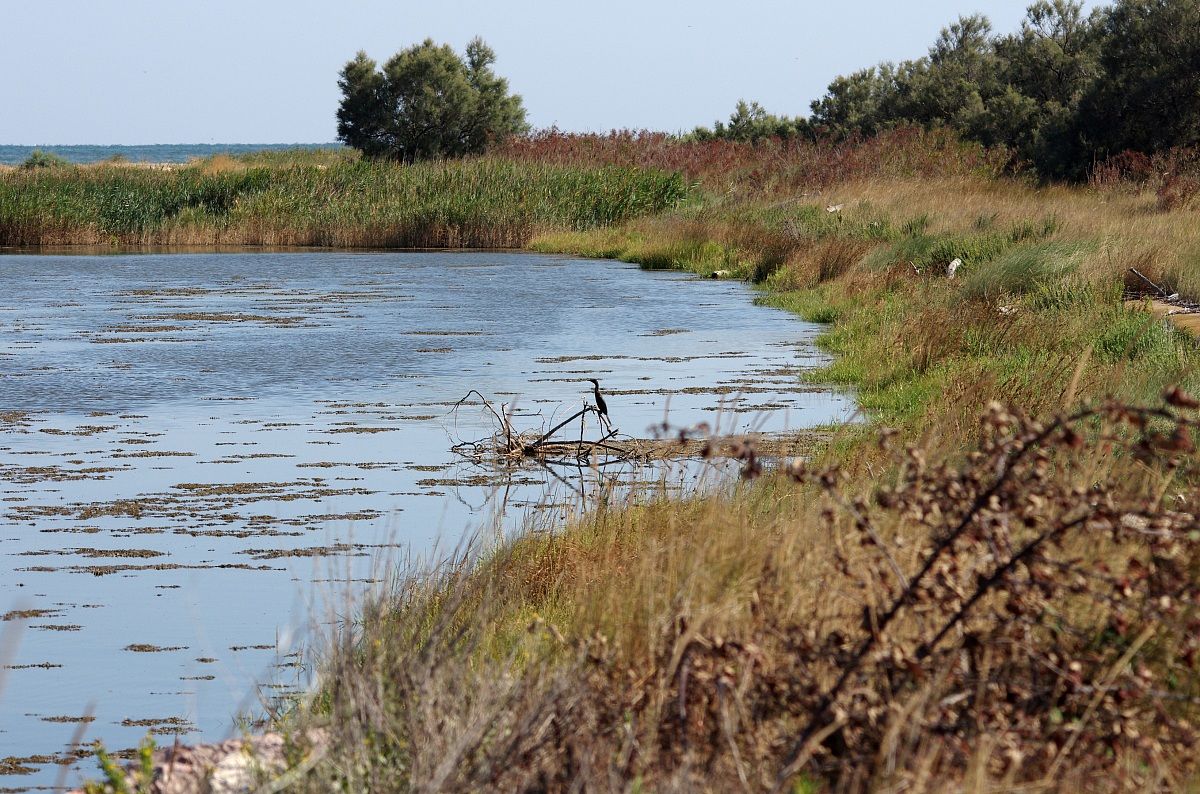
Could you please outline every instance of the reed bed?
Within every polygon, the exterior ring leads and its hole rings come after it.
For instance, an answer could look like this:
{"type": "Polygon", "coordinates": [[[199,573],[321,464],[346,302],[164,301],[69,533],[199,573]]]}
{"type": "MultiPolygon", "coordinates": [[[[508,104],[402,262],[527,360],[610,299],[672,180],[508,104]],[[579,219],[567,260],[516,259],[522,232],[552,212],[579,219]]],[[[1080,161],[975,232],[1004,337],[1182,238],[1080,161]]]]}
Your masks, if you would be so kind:
{"type": "Polygon", "coordinates": [[[888,132],[869,139],[842,140],[767,139],[754,143],[719,140],[699,141],[656,132],[616,131],[605,134],[575,134],[551,130],[508,141],[495,153],[499,156],[525,162],[592,167],[609,164],[677,172],[711,192],[728,197],[759,199],[819,191],[836,184],[865,179],[900,178],[938,179],[969,176],[995,178],[1014,170],[1011,153],[963,141],[948,130],[907,128],[888,132]]]}
{"type": "Polygon", "coordinates": [[[406,165],[354,161],[309,165],[262,165],[225,158],[167,171],[113,165],[84,168],[47,168],[0,175],[0,246],[88,245],[235,245],[443,248],[478,247],[501,248],[520,247],[536,233],[557,229],[581,230],[620,223],[643,214],[664,211],[685,199],[689,192],[681,176],[660,171],[617,166],[580,167],[523,163],[494,158],[406,165]]]}

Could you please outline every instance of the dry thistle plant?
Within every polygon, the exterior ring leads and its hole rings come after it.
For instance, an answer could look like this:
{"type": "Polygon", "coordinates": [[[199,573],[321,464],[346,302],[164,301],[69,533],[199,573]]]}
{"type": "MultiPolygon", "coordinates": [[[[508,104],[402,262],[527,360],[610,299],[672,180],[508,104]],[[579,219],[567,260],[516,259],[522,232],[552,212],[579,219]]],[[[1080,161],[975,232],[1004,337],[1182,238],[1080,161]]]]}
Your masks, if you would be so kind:
{"type": "MultiPolygon", "coordinates": [[[[844,499],[836,469],[815,477],[842,512],[827,519],[835,531],[848,523],[874,554],[852,568],[841,554],[842,572],[870,593],[856,637],[808,636],[798,650],[819,649],[810,664],[832,657],[839,672],[831,687],[796,699],[804,726],[790,746],[779,777],[783,782],[810,763],[841,781],[863,781],[900,774],[898,757],[918,751],[937,755],[937,768],[967,769],[985,737],[995,745],[984,761],[990,774],[1010,782],[1054,781],[1065,765],[1078,775],[1164,769],[1163,760],[1186,758],[1197,736],[1186,715],[1193,708],[1200,586],[1193,571],[1200,526],[1191,510],[1165,508],[1161,496],[1097,477],[1096,450],[1107,456],[1122,450],[1151,467],[1178,468],[1181,454],[1191,453],[1194,399],[1173,389],[1162,408],[1138,408],[1112,403],[1040,424],[993,404],[984,418],[983,442],[962,467],[930,466],[916,447],[906,448],[897,483],[877,490],[873,501],[844,499]],[[903,545],[884,541],[875,526],[888,514],[927,528],[929,543],[918,566],[907,573],[898,562],[903,545]]],[[[809,478],[803,470],[792,469],[796,480],[809,478]]]]}

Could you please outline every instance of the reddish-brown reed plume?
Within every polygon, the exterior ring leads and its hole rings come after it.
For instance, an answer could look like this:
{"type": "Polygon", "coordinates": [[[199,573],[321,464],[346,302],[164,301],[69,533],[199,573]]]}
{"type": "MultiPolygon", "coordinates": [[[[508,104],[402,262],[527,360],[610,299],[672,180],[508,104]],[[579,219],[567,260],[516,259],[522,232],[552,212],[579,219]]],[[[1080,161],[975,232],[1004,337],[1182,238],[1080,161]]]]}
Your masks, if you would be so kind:
{"type": "Polygon", "coordinates": [[[697,141],[656,132],[623,130],[600,134],[567,133],[553,129],[509,141],[495,154],[519,160],[562,165],[620,165],[676,171],[713,189],[736,190],[751,195],[830,186],[838,183],[880,177],[998,176],[1008,168],[1010,154],[962,141],[949,131],[905,128],[866,139],[809,141],[800,139],[765,139],[755,144],[722,140],[697,141]]]}

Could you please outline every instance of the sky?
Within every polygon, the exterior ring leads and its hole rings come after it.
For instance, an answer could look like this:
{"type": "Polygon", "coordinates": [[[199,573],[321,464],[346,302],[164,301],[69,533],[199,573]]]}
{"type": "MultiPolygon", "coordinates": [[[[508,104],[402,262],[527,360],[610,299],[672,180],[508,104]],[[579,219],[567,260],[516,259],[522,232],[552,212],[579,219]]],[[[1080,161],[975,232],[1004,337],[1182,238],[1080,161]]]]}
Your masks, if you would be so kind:
{"type": "Polygon", "coordinates": [[[922,56],[942,27],[962,13],[985,12],[999,32],[1017,29],[1027,3],[996,0],[924,0],[916,4],[887,0],[616,0],[581,2],[574,0],[171,0],[0,0],[0,144],[313,143],[336,139],[337,72],[360,48],[379,61],[428,37],[461,51],[470,38],[481,35],[497,53],[496,69],[523,98],[533,126],[595,132],[617,128],[683,131],[727,117],[739,98],[758,101],[773,113],[803,115],[833,77],[881,61],[922,56]]]}

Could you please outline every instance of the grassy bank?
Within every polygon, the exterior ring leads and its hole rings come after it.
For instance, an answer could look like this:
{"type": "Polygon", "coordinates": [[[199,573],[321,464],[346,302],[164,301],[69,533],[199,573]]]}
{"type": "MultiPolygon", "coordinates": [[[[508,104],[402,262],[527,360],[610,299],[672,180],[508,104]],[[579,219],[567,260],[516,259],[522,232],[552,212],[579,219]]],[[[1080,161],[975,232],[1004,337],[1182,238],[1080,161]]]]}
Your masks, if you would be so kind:
{"type": "Polygon", "coordinates": [[[820,341],[838,360],[814,378],[857,387],[864,410],[881,423],[942,438],[948,451],[963,443],[984,403],[1000,395],[1030,412],[1045,414],[1100,396],[1151,402],[1170,384],[1200,389],[1194,340],[1122,299],[1131,266],[1173,291],[1200,296],[1200,232],[1191,210],[1158,211],[1154,194],[1055,187],[1039,188],[1017,182],[966,177],[950,180],[875,180],[828,187],[818,201],[802,200],[782,205],[702,208],[648,218],[618,228],[546,235],[531,241],[534,249],[623,259],[656,268],[667,267],[753,279],[763,287],[762,301],[832,325],[820,341]],[[953,260],[962,262],[952,279],[945,274],[953,260]]]}

